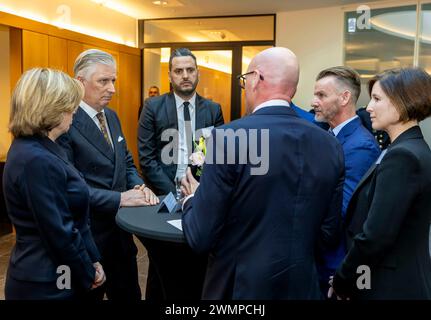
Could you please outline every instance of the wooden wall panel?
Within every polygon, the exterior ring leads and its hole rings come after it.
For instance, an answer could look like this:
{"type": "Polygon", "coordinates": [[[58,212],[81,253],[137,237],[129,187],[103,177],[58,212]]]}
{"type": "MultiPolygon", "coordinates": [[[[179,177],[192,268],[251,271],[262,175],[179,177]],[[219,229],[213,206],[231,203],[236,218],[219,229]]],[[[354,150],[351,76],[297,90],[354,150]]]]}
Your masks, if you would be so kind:
{"type": "Polygon", "coordinates": [[[83,34],[65,29],[61,29],[55,26],[39,22],[0,11],[0,24],[25,30],[28,30],[65,39],[73,40],[81,43],[85,43],[105,48],[123,52],[135,55],[140,55],[140,49],[116,43],[83,34]]]}
{"type": "Polygon", "coordinates": [[[13,92],[16,84],[22,73],[22,31],[23,30],[11,27],[10,30],[10,84],[11,92],[13,92]]]}
{"type": "Polygon", "coordinates": [[[48,41],[48,64],[50,68],[61,70],[67,73],[68,69],[68,60],[67,55],[68,53],[67,40],[51,36],[49,36],[48,41]]]}
{"type": "Polygon", "coordinates": [[[119,53],[119,67],[121,70],[118,81],[119,87],[119,92],[117,92],[119,99],[119,115],[128,147],[132,154],[136,165],[138,168],[139,162],[137,148],[138,111],[141,104],[141,77],[140,73],[141,67],[141,57],[124,53],[119,53]]]}
{"type": "Polygon", "coordinates": [[[22,54],[23,72],[35,67],[49,67],[49,60],[48,58],[49,54],[48,35],[25,30],[23,30],[22,35],[22,54]]]}
{"type": "Polygon", "coordinates": [[[67,41],[67,71],[72,78],[74,75],[73,69],[75,60],[82,51],[84,51],[84,44],[79,42],[68,40],[67,41]]]}
{"type": "Polygon", "coordinates": [[[49,32],[39,33],[40,30],[21,30],[17,28],[11,28],[12,32],[11,37],[11,53],[14,52],[12,62],[16,67],[11,69],[11,84],[15,84],[22,72],[34,67],[50,67],[62,70],[73,76],[73,66],[77,56],[85,50],[92,48],[103,50],[112,54],[117,63],[117,73],[116,92],[109,106],[117,112],[121,121],[125,137],[136,164],[138,164],[137,143],[137,114],[141,101],[142,92],[141,81],[141,62],[142,58],[140,50],[102,41],[95,41],[90,37],[74,36],[80,34],[65,32],[66,38],[61,34],[53,34],[49,32]],[[12,46],[12,39],[16,40],[12,46]]]}

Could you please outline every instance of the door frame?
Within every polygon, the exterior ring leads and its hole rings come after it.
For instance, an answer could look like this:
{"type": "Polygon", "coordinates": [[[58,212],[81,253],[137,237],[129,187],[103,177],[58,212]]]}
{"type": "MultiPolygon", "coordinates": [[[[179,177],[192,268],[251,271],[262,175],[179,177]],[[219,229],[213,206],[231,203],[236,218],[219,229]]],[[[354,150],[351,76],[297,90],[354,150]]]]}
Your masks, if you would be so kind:
{"type": "MultiPolygon", "coordinates": [[[[184,47],[189,49],[192,51],[221,50],[232,51],[232,63],[231,68],[232,72],[231,87],[231,121],[232,121],[241,117],[241,89],[236,80],[236,77],[242,73],[242,55],[243,47],[254,46],[275,46],[275,41],[245,41],[241,42],[199,42],[191,43],[187,42],[169,43],[156,43],[144,45],[142,50],[152,48],[170,48],[171,52],[176,49],[184,47]]],[[[144,84],[145,79],[142,79],[142,84],[144,84]]],[[[144,54],[142,51],[142,56],[144,60],[144,54]]]]}
{"type": "MultiPolygon", "coordinates": [[[[241,117],[241,89],[236,80],[236,77],[242,73],[242,55],[243,47],[252,46],[275,46],[276,32],[276,14],[258,14],[254,15],[217,16],[191,17],[169,18],[139,20],[139,46],[142,51],[142,59],[144,59],[144,49],[155,48],[170,48],[171,52],[178,48],[187,48],[192,51],[215,50],[228,50],[232,51],[232,64],[231,68],[232,72],[231,89],[231,121],[232,121],[241,117]],[[145,21],[162,20],[171,20],[194,19],[199,18],[203,19],[214,18],[230,18],[235,17],[239,18],[251,16],[273,16],[274,20],[273,40],[253,41],[237,41],[215,42],[182,42],[144,43],[144,25],[145,21]]],[[[142,81],[143,87],[145,83],[143,68],[143,66],[141,71],[142,81]]],[[[145,94],[144,90],[141,91],[145,94]]]]}

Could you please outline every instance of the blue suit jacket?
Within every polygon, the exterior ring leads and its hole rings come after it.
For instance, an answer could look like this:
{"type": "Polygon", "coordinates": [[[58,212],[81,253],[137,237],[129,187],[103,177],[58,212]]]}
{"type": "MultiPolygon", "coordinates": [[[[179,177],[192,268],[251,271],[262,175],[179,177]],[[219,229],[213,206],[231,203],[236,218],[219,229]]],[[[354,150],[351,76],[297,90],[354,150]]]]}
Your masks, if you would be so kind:
{"type": "MultiPolygon", "coordinates": [[[[256,166],[247,161],[247,151],[256,152],[256,148],[248,146],[239,153],[238,138],[235,143],[236,159],[235,164],[205,164],[200,185],[193,198],[184,204],[183,229],[188,244],[197,252],[210,252],[203,294],[203,299],[320,299],[320,294],[314,257],[316,242],[323,246],[336,244],[339,236],[344,168],[342,150],[336,139],[314,125],[298,117],[291,108],[283,106],[273,106],[261,109],[250,115],[221,127],[221,129],[246,129],[246,139],[254,139],[250,129],[258,129],[258,138],[263,129],[269,129],[269,143],[257,138],[257,155],[263,147],[268,147],[268,173],[261,175],[251,175],[251,169],[256,166]],[[245,162],[237,158],[245,155],[245,162]]],[[[217,134],[207,141],[227,150],[223,138],[217,145],[217,134]]],[[[206,158],[215,160],[223,149],[217,149],[213,156],[209,153],[206,158]]]]}
{"type": "MultiPolygon", "coordinates": [[[[70,266],[72,283],[82,288],[89,289],[94,280],[95,272],[93,263],[100,260],[100,256],[92,238],[89,226],[89,193],[85,182],[73,166],[68,163],[66,156],[59,146],[47,138],[30,137],[14,139],[8,154],[3,180],[7,208],[9,216],[16,230],[16,244],[11,254],[8,276],[20,281],[47,283],[47,288],[55,287],[55,283],[59,275],[56,271],[58,266],[65,265],[70,266]]],[[[19,299],[29,297],[45,299],[37,293],[22,291],[19,299]]],[[[15,290],[7,285],[10,290],[15,290]]]]}
{"type": "MultiPolygon", "coordinates": [[[[362,124],[359,116],[347,124],[343,127],[336,137],[342,146],[344,154],[345,168],[345,180],[343,190],[343,199],[342,216],[345,217],[347,208],[353,193],[360,180],[377,159],[380,154],[380,150],[374,137],[362,124]]],[[[345,243],[343,240],[337,250],[324,253],[325,257],[325,266],[332,271],[336,269],[344,257],[345,253],[345,243]]]]}
{"type": "Polygon", "coordinates": [[[342,215],[344,218],[348,204],[357,185],[361,179],[371,166],[377,159],[380,154],[380,150],[374,137],[362,124],[359,116],[347,124],[343,127],[336,137],[342,146],[343,148],[345,164],[345,181],[343,189],[343,204],[342,215]]]}
{"type": "MultiPolygon", "coordinates": [[[[82,174],[90,188],[90,211],[92,222],[92,230],[97,244],[103,256],[109,251],[113,241],[119,241],[114,238],[120,231],[115,222],[115,216],[119,208],[121,193],[143,183],[133,162],[132,156],[128,150],[119,119],[116,113],[108,108],[104,108],[114,147],[114,151],[107,143],[100,130],[94,122],[82,108],[78,108],[69,131],[58,139],[59,143],[65,150],[69,159],[82,174]]],[[[137,250],[133,243],[126,240],[125,250],[137,250]]]]}

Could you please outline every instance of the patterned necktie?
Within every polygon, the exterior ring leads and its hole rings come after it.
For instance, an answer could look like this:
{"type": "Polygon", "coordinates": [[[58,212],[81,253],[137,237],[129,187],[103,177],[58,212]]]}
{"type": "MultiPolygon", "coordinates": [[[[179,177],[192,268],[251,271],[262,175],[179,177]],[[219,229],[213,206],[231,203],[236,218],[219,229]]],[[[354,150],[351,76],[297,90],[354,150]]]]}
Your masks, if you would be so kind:
{"type": "Polygon", "coordinates": [[[106,125],[105,120],[103,113],[104,112],[100,112],[96,114],[96,116],[99,121],[100,125],[100,129],[106,141],[111,148],[113,148],[111,141],[109,138],[109,137],[106,125]]]}
{"type": "Polygon", "coordinates": [[[193,150],[193,145],[192,138],[193,140],[191,121],[190,113],[189,108],[190,103],[186,101],[183,104],[184,108],[184,112],[185,130],[186,138],[188,154],[188,160],[193,150]]]}
{"type": "Polygon", "coordinates": [[[329,129],[328,131],[331,135],[335,136],[335,135],[332,129],[329,129]]]}

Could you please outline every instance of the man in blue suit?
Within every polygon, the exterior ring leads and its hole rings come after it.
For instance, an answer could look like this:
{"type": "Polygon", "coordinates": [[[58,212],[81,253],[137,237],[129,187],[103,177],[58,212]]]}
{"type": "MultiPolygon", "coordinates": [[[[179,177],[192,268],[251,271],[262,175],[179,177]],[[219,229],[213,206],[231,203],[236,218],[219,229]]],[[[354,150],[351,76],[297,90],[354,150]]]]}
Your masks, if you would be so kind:
{"type": "Polygon", "coordinates": [[[340,216],[344,167],[341,147],[334,138],[316,126],[302,119],[288,106],[296,90],[299,74],[299,68],[296,56],[289,49],[278,47],[262,51],[251,62],[247,72],[239,77],[241,86],[245,89],[247,116],[215,129],[208,141],[208,153],[199,185],[188,168],[187,177],[183,179],[183,191],[188,195],[183,204],[183,229],[188,244],[197,252],[209,252],[209,257],[202,299],[317,299],[321,298],[314,256],[316,243],[322,246],[336,245],[340,230],[340,216]]]}
{"type": "Polygon", "coordinates": [[[111,55],[100,50],[90,49],[80,54],[75,62],[74,69],[75,77],[83,84],[85,91],[84,97],[74,117],[72,125],[68,133],[59,138],[59,143],[67,153],[69,160],[81,173],[89,186],[90,196],[90,207],[91,229],[97,246],[101,254],[107,280],[105,285],[91,292],[95,299],[102,299],[106,292],[108,299],[119,300],[138,300],[142,297],[138,281],[136,256],[137,250],[131,235],[122,230],[116,225],[115,218],[118,209],[123,206],[136,206],[156,204],[158,200],[152,192],[144,186],[143,181],[138,174],[131,155],[127,147],[119,119],[116,113],[107,107],[115,91],[114,85],[116,78],[116,63],[111,55]]]}
{"type": "MultiPolygon", "coordinates": [[[[360,78],[356,71],[347,67],[340,66],[326,69],[321,72],[317,75],[312,104],[315,111],[315,120],[318,121],[328,123],[330,127],[329,133],[336,136],[343,148],[345,164],[345,181],[343,189],[343,198],[342,217],[344,218],[347,207],[356,186],[362,177],[376,160],[380,154],[380,150],[373,136],[362,124],[361,120],[356,114],[356,103],[360,93],[361,87],[360,78]]],[[[320,258],[318,261],[319,273],[322,291],[327,293],[329,277],[333,275],[336,269],[344,257],[345,253],[345,244],[343,239],[337,249],[320,253],[320,258]]]]}

